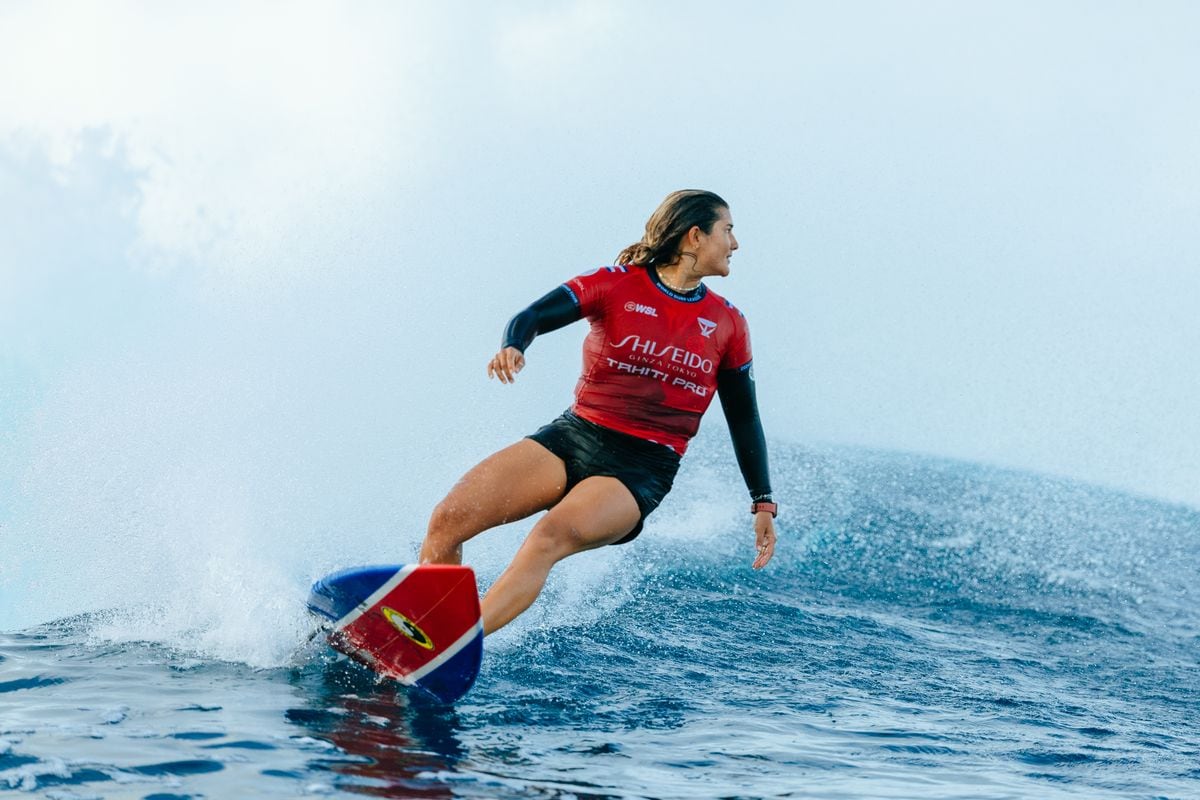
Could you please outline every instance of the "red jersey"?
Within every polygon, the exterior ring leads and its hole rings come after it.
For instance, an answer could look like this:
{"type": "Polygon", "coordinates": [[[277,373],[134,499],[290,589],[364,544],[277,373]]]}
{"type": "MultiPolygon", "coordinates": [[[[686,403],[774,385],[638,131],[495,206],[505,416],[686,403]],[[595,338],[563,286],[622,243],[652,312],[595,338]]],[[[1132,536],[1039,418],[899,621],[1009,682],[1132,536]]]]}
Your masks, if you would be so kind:
{"type": "Polygon", "coordinates": [[[703,285],[693,293],[680,294],[664,286],[653,271],[637,266],[604,267],[573,278],[564,284],[592,326],[583,346],[583,369],[575,391],[573,413],[596,424],[668,446],[682,456],[716,392],[718,371],[745,368],[752,360],[748,327],[742,314],[727,301],[703,285]]]}

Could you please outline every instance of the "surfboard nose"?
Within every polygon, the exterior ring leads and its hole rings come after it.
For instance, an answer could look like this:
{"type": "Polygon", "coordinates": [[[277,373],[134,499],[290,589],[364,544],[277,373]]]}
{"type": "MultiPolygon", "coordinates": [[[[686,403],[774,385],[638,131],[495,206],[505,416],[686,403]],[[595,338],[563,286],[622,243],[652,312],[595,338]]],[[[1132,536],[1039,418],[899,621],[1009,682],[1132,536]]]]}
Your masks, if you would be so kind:
{"type": "Polygon", "coordinates": [[[308,600],[308,609],[335,622],[343,618],[374,593],[400,570],[400,565],[376,565],[347,568],[327,575],[313,583],[308,600]]]}

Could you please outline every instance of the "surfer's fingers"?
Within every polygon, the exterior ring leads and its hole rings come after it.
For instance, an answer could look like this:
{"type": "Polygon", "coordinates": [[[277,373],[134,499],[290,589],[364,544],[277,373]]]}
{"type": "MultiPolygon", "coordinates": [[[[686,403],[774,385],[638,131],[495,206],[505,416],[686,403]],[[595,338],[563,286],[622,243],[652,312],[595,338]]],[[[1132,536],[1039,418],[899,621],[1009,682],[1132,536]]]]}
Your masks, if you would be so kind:
{"type": "Polygon", "coordinates": [[[516,373],[523,367],[524,358],[520,351],[513,348],[504,348],[494,356],[490,362],[487,369],[489,377],[496,377],[503,383],[514,383],[516,373]]]}
{"type": "Polygon", "coordinates": [[[487,371],[489,378],[497,378],[503,383],[507,382],[503,371],[503,366],[499,355],[492,357],[487,366],[487,371]]]}
{"type": "Polygon", "coordinates": [[[755,523],[756,543],[756,556],[752,565],[753,569],[760,569],[770,562],[773,556],[777,538],[774,528],[774,519],[766,514],[756,515],[755,523]]]}

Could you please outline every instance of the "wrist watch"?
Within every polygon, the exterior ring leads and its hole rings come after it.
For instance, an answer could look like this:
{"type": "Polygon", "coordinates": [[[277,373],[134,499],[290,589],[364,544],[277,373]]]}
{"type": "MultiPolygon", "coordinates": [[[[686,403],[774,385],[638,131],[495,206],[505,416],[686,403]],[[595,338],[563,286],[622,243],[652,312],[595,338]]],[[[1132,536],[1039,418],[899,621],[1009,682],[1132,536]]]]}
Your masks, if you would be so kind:
{"type": "Polygon", "coordinates": [[[752,503],[751,508],[751,513],[754,514],[765,511],[770,513],[773,518],[777,517],[778,507],[777,503],[767,500],[760,500],[752,503]]]}

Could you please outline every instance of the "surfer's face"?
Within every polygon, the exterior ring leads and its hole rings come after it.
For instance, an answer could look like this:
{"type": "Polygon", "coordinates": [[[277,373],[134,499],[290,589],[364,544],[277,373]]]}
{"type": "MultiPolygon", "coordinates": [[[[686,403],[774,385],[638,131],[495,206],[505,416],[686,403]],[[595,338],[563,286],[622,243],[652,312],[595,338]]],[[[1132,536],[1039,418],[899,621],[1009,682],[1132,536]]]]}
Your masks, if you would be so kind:
{"type": "Polygon", "coordinates": [[[727,276],[730,271],[730,260],[734,251],[738,249],[738,243],[733,231],[733,224],[730,212],[727,208],[721,208],[719,218],[713,223],[710,233],[705,233],[698,229],[693,229],[696,263],[693,269],[701,275],[712,275],[727,276]]]}

